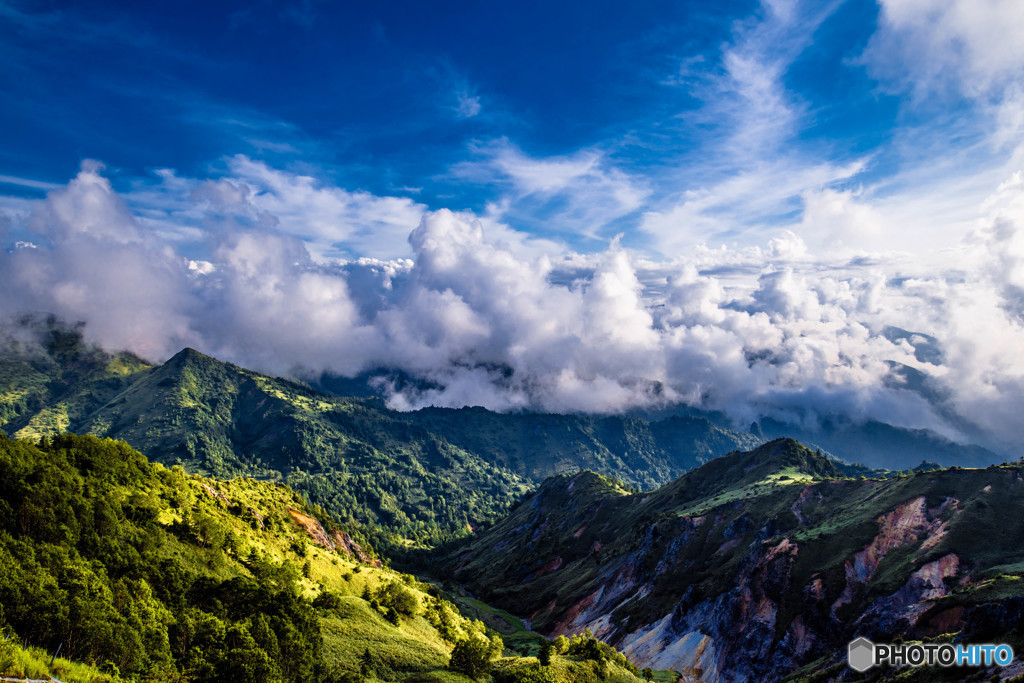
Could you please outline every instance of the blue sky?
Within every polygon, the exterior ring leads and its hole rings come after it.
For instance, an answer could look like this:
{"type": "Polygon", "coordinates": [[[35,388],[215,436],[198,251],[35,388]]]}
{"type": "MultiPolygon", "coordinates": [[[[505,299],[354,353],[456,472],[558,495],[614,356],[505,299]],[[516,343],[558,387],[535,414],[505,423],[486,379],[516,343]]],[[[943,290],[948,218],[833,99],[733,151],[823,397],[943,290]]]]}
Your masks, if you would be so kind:
{"type": "Polygon", "coordinates": [[[1024,394],[1024,109],[1024,4],[1017,0],[762,0],[758,2],[368,3],[292,2],[200,3],[0,2],[0,277],[7,289],[0,316],[41,310],[86,323],[91,340],[161,361],[186,345],[256,369],[299,376],[396,368],[426,380],[429,391],[381,385],[395,406],[443,405],[606,413],[681,402],[727,412],[741,427],[764,415],[810,424],[823,414],[879,419],[1003,447],[1015,441],[1024,394]],[[943,352],[916,358],[913,335],[893,334],[892,327],[932,336],[943,352]],[[928,392],[905,386],[893,367],[923,372],[928,392]]]}
{"type": "MultiPolygon", "coordinates": [[[[935,74],[913,60],[937,62],[933,46],[912,54],[891,45],[911,44],[937,20],[925,10],[888,30],[874,2],[777,2],[514,3],[329,3],[325,2],[189,3],[3,3],[0,44],[3,53],[0,174],[15,182],[0,186],[5,194],[31,196],[47,183],[65,183],[85,157],[103,161],[118,190],[150,181],[158,168],[189,178],[230,177],[230,160],[240,155],[277,170],[310,176],[326,186],[410,199],[429,208],[490,212],[514,229],[553,239],[583,252],[601,249],[619,232],[628,246],[669,257],[696,242],[762,244],[779,228],[798,224],[808,194],[829,190],[862,192],[880,202],[909,191],[943,191],[944,174],[919,179],[920,169],[959,153],[991,192],[1013,150],[987,145],[1004,85],[1020,75],[1014,66],[980,64],[992,86],[977,92],[962,82],[971,71],[935,74]]],[[[357,245],[340,244],[336,254],[357,257],[357,245]]],[[[977,37],[952,35],[950,45],[977,37]]]]}

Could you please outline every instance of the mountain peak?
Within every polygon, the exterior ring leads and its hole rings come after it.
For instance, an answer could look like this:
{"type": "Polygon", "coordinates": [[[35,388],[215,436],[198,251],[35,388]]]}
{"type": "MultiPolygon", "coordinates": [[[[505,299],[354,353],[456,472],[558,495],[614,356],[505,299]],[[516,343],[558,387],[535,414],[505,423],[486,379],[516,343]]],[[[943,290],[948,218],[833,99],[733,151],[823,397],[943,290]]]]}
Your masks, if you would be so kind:
{"type": "Polygon", "coordinates": [[[745,472],[766,475],[789,472],[808,476],[815,479],[836,479],[844,477],[842,471],[820,451],[814,451],[792,438],[784,437],[768,442],[744,454],[740,454],[745,472]]]}
{"type": "Polygon", "coordinates": [[[731,490],[737,490],[766,482],[782,484],[806,481],[844,478],[843,472],[823,454],[813,451],[792,438],[779,438],[747,451],[735,451],[724,456],[713,459],[685,474],[659,491],[658,495],[670,498],[677,504],[690,503],[731,490]]]}
{"type": "Polygon", "coordinates": [[[191,362],[202,361],[206,361],[215,360],[210,356],[206,355],[190,347],[185,347],[173,356],[167,361],[166,365],[179,365],[191,362]]]}

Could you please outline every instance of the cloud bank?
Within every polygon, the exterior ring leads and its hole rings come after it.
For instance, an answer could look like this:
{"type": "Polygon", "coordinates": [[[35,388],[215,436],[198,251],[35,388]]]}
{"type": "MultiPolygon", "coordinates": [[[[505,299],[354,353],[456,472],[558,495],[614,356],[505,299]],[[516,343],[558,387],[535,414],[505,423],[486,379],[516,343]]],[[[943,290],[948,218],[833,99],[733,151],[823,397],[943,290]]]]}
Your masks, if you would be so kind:
{"type": "MultiPolygon", "coordinates": [[[[231,362],[277,374],[311,378],[325,372],[351,376],[387,367],[420,381],[382,386],[395,407],[480,405],[499,410],[611,413],[683,404],[727,412],[740,426],[766,415],[807,425],[827,412],[968,436],[1005,449],[1015,442],[1024,380],[1024,178],[1018,172],[994,191],[971,233],[965,236],[956,269],[928,270],[905,255],[827,261],[814,255],[797,235],[787,232],[763,247],[696,249],[683,258],[651,261],[614,242],[595,254],[541,250],[511,229],[470,213],[427,210],[408,201],[353,194],[244,159],[233,161],[234,175],[211,180],[175,179],[176,196],[164,205],[183,207],[156,220],[131,207],[141,194],[117,194],[98,163],[86,162],[75,179],[6,221],[0,276],[7,290],[0,311],[9,318],[25,311],[49,311],[69,321],[85,321],[87,337],[109,349],[127,349],[158,362],[187,345],[231,362]],[[323,259],[337,237],[379,230],[391,240],[405,220],[409,259],[323,259]],[[202,234],[203,259],[185,257],[180,234],[202,234]],[[904,383],[902,365],[925,373],[927,393],[904,383]],[[941,353],[919,351],[930,343],[922,334],[934,337],[941,353]],[[296,207],[312,213],[317,221],[305,223],[296,207]],[[182,230],[166,229],[177,219],[182,230]]],[[[823,197],[811,213],[828,215],[830,204],[853,201],[846,195],[823,197]]],[[[884,231],[877,215],[866,209],[855,216],[873,230],[884,231]]]]}

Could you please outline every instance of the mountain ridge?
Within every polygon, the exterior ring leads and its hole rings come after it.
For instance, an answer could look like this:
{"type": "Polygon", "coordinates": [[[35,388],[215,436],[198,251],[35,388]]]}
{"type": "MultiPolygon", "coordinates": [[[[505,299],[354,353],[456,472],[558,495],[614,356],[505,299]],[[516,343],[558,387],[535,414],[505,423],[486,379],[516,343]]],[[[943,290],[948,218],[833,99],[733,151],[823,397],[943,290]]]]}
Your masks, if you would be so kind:
{"type": "MultiPolygon", "coordinates": [[[[626,492],[590,472],[548,480],[497,525],[448,549],[444,562],[453,577],[498,606],[515,606],[542,634],[574,634],[588,628],[644,666],[675,669],[697,680],[778,680],[799,670],[801,680],[830,680],[846,671],[845,646],[860,634],[877,642],[936,638],[945,633],[956,642],[1012,642],[1015,649],[1024,646],[1024,633],[1009,626],[1024,615],[1024,552],[1017,541],[1024,532],[1024,464],[1016,463],[979,469],[947,468],[882,479],[846,478],[825,456],[785,438],[748,452],[724,455],[651,492],[626,492]]],[[[955,680],[968,672],[917,671],[915,680],[955,680]]]]}
{"type": "MultiPolygon", "coordinates": [[[[79,331],[56,328],[51,336],[59,339],[60,354],[53,353],[54,345],[41,347],[33,382],[60,387],[60,392],[39,390],[15,423],[1,425],[18,436],[35,438],[68,430],[124,439],[157,461],[223,477],[242,475],[284,480],[340,519],[362,540],[400,552],[406,547],[436,544],[494,523],[526,490],[557,469],[543,454],[559,450],[566,455],[561,470],[575,470],[588,465],[645,487],[662,483],[697,461],[684,453],[685,444],[675,444],[676,458],[654,447],[645,422],[571,416],[505,416],[480,409],[402,413],[390,410],[378,398],[344,398],[325,394],[305,384],[254,372],[186,348],[160,366],[140,365],[114,379],[109,368],[112,356],[86,346],[79,331]],[[62,381],[67,350],[92,360],[85,382],[62,381]],[[93,391],[93,385],[113,382],[104,392],[93,391]],[[648,447],[630,450],[634,442],[648,447]]],[[[690,433],[691,449],[708,457],[754,439],[698,420],[690,433]],[[709,434],[715,442],[705,445],[700,438],[709,434]]],[[[11,360],[7,366],[22,368],[21,360],[11,360]]],[[[8,387],[18,382],[14,371],[8,387]]]]}

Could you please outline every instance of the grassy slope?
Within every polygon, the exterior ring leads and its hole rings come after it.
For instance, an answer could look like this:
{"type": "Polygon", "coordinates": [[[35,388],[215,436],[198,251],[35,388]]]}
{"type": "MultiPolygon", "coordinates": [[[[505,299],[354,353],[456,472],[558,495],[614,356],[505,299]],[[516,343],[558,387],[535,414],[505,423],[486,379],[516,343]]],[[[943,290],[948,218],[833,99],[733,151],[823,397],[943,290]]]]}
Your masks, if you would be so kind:
{"type": "MultiPolygon", "coordinates": [[[[289,575],[320,623],[323,651],[331,676],[358,675],[364,653],[369,651],[373,675],[382,680],[468,680],[446,669],[454,641],[486,626],[461,614],[440,589],[384,567],[361,563],[339,550],[322,545],[296,518],[322,521],[327,532],[335,528],[327,516],[307,506],[296,493],[283,484],[243,478],[226,481],[210,479],[147,462],[115,442],[87,437],[63,436],[53,445],[68,453],[79,469],[67,482],[81,476],[81,484],[64,484],[73,490],[102,492],[103,506],[112,506],[121,526],[131,529],[138,510],[147,510],[154,523],[143,536],[146,565],[174,564],[180,573],[219,583],[247,576],[265,582],[268,576],[289,575]],[[392,623],[383,607],[368,599],[390,584],[399,584],[413,596],[415,607],[392,623]]],[[[5,479],[8,493],[0,498],[0,518],[23,525],[27,500],[45,503],[17,482],[46,481],[28,473],[53,457],[28,443],[7,441],[0,435],[0,468],[14,466],[5,479]],[[13,449],[21,454],[13,460],[6,454],[13,449]]],[[[50,668],[43,650],[11,645],[0,646],[0,675],[56,675],[67,681],[119,681],[102,660],[82,663],[59,660],[50,668]]],[[[508,645],[520,650],[535,646],[538,636],[525,634],[522,624],[509,618],[501,630],[512,636],[508,645]]],[[[48,546],[24,532],[9,537],[0,532],[0,548],[33,541],[38,555],[48,546]]],[[[460,598],[469,614],[491,617],[500,613],[478,601],[460,598]]],[[[514,668],[519,660],[515,650],[508,650],[498,666],[514,668]]],[[[99,574],[116,584],[116,562],[99,574]]],[[[637,681],[629,672],[615,668],[616,680],[637,681]]],[[[579,658],[561,658],[561,669],[576,667],[579,658]]],[[[0,628],[4,627],[4,613],[0,610],[0,628]]],[[[48,524],[42,533],[50,534],[53,526],[48,524]]]]}

